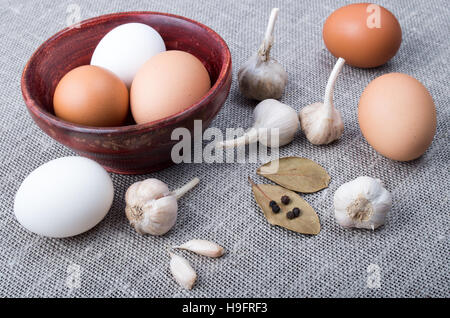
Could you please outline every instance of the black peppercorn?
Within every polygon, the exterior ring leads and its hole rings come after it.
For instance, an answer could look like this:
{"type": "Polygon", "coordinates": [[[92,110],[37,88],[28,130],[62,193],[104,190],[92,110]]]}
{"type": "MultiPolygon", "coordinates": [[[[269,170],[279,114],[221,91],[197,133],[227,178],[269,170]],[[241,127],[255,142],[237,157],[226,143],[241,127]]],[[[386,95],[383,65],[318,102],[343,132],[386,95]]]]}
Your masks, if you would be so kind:
{"type": "Polygon", "coordinates": [[[287,216],[288,219],[291,220],[295,218],[295,216],[293,212],[294,211],[289,211],[286,216],[287,216]]]}
{"type": "Polygon", "coordinates": [[[295,217],[298,217],[299,216],[301,211],[300,210],[299,208],[294,208],[292,211],[295,217]]]}
{"type": "Polygon", "coordinates": [[[288,205],[290,203],[290,199],[289,196],[285,196],[287,195],[281,197],[281,201],[284,205],[288,205]]]}
{"type": "Polygon", "coordinates": [[[270,207],[277,206],[277,205],[276,201],[272,201],[274,200],[270,201],[269,205],[270,207]]]}
{"type": "Polygon", "coordinates": [[[277,204],[272,206],[271,207],[273,212],[275,213],[279,213],[281,209],[280,208],[277,204]]]}

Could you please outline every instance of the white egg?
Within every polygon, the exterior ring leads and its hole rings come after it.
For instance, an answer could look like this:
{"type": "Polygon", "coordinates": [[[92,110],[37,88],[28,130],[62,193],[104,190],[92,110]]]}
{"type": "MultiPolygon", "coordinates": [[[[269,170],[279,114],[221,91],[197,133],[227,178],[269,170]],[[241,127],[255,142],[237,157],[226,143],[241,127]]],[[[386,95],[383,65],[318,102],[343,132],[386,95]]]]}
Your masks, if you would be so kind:
{"type": "Polygon", "coordinates": [[[159,33],[154,29],[147,25],[139,23],[129,23],[116,27],[104,36],[97,46],[93,54],[91,61],[91,65],[99,66],[107,69],[113,72],[129,87],[130,87],[135,75],[144,63],[153,56],[159,53],[166,51],[165,43],[159,33]]]}
{"type": "Polygon", "coordinates": [[[49,162],[34,170],[22,183],[16,195],[14,205],[14,213],[20,224],[33,233],[47,237],[60,238],[75,236],[91,229],[103,219],[110,209],[113,201],[114,195],[113,183],[108,173],[96,162],[86,158],[78,157],[64,157],[49,162]]]}

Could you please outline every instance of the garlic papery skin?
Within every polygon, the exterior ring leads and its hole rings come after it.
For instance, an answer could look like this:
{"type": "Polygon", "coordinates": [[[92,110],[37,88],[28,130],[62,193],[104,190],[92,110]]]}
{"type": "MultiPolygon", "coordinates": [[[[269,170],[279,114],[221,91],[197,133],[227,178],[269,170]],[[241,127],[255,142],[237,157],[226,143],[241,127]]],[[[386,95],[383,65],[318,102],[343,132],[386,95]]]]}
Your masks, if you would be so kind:
{"type": "Polygon", "coordinates": [[[175,280],[179,285],[188,290],[192,289],[197,279],[197,275],[195,271],[190,264],[186,259],[182,257],[172,253],[170,253],[171,258],[169,267],[172,274],[175,280]]]}
{"type": "Polygon", "coordinates": [[[385,189],[381,180],[363,176],[344,184],[335,192],[334,197],[335,218],[338,224],[347,228],[355,228],[370,229],[374,230],[385,223],[386,217],[392,206],[392,195],[385,189]]]}
{"type": "Polygon", "coordinates": [[[335,85],[337,78],[345,63],[344,58],[339,58],[330,76],[326,89],[324,103],[315,103],[305,107],[301,110],[299,115],[302,128],[307,138],[312,144],[319,145],[323,145],[328,144],[338,139],[342,136],[344,129],[344,125],[341,114],[334,106],[333,95],[335,85]]]}
{"type": "Polygon", "coordinates": [[[199,255],[205,256],[213,258],[217,258],[223,256],[226,250],[221,246],[213,242],[205,240],[194,239],[187,242],[182,245],[173,247],[173,249],[181,249],[193,252],[199,255]]]}
{"type": "Polygon", "coordinates": [[[241,146],[259,141],[262,144],[268,147],[277,147],[287,145],[294,139],[295,135],[300,129],[300,122],[297,113],[293,108],[274,99],[268,99],[261,102],[255,107],[253,116],[254,118],[254,123],[252,128],[247,131],[244,135],[235,139],[219,142],[215,145],[227,148],[241,146]]]}
{"type": "Polygon", "coordinates": [[[129,187],[125,195],[126,207],[125,209],[126,215],[131,224],[139,234],[149,234],[158,236],[166,234],[176,223],[178,207],[177,200],[199,183],[199,179],[195,178],[186,185],[179,189],[171,192],[165,183],[156,179],[148,179],[144,181],[138,182],[129,187]]]}
{"type": "Polygon", "coordinates": [[[288,76],[283,66],[274,59],[270,57],[270,51],[273,45],[273,33],[275,22],[276,22],[279,10],[278,8],[273,8],[269,21],[263,42],[260,47],[257,54],[251,57],[241,68],[238,74],[238,78],[240,90],[243,95],[248,98],[260,101],[271,98],[276,99],[281,98],[287,84],[288,76]]]}

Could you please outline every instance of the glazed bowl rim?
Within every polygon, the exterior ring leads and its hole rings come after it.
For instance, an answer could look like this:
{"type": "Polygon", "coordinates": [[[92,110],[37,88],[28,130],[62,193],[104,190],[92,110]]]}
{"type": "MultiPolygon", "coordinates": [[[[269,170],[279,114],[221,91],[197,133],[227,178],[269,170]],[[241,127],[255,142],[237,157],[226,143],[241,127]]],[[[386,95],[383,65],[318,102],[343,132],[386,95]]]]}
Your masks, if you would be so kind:
{"type": "Polygon", "coordinates": [[[156,129],[160,129],[177,123],[187,118],[205,105],[219,93],[220,93],[226,84],[226,80],[231,70],[231,54],[228,46],[221,36],[213,30],[200,22],[181,16],[167,13],[148,11],[130,11],[107,14],[81,21],[79,24],[88,27],[94,24],[102,23],[117,17],[141,15],[159,15],[183,20],[196,25],[207,31],[212,38],[222,46],[221,53],[225,55],[225,58],[216,81],[207,94],[202,97],[199,101],[180,112],[168,117],[155,121],[144,124],[139,124],[111,127],[94,127],[75,124],[61,119],[42,108],[31,95],[29,88],[33,83],[27,79],[30,66],[37,58],[37,57],[48,44],[62,37],[70,37],[73,32],[80,32],[77,28],[70,26],[58,32],[42,43],[31,56],[26,65],[23,71],[21,79],[21,88],[23,97],[26,105],[30,112],[41,119],[54,125],[74,132],[94,134],[106,134],[110,135],[115,134],[150,131],[156,129]]]}

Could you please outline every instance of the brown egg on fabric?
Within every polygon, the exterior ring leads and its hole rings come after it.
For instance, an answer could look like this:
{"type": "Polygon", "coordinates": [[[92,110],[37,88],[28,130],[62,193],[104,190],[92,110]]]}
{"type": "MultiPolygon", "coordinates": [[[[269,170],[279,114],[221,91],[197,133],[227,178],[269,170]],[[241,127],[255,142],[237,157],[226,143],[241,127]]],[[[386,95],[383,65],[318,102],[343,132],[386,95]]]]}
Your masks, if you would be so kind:
{"type": "Polygon", "coordinates": [[[364,68],[370,68],[379,66],[384,64],[395,56],[400,47],[402,39],[402,33],[400,25],[395,16],[389,11],[383,7],[378,5],[367,3],[360,3],[358,4],[351,4],[340,8],[332,13],[325,22],[323,30],[323,39],[329,51],[336,57],[341,57],[345,59],[347,64],[357,67],[364,68]]]}
{"type": "Polygon", "coordinates": [[[436,131],[436,109],[432,97],[426,88],[416,79],[408,75],[400,73],[389,73],[375,79],[366,87],[359,101],[358,117],[361,130],[365,138],[372,147],[387,158],[399,161],[409,161],[417,158],[424,154],[431,144],[436,131]]]}
{"type": "Polygon", "coordinates": [[[53,101],[55,114],[60,118],[72,123],[86,126],[103,127],[108,127],[119,126],[124,123],[128,113],[129,107],[129,96],[127,87],[116,75],[107,70],[97,66],[85,65],[74,69],[65,75],[58,84],[55,91],[53,101]]]}
{"type": "Polygon", "coordinates": [[[211,89],[211,81],[208,72],[200,60],[193,55],[182,51],[173,50],[160,53],[152,57],[143,65],[136,75],[132,83],[130,95],[132,115],[137,124],[141,124],[148,123],[172,116],[185,110],[200,100],[211,89]]]}

